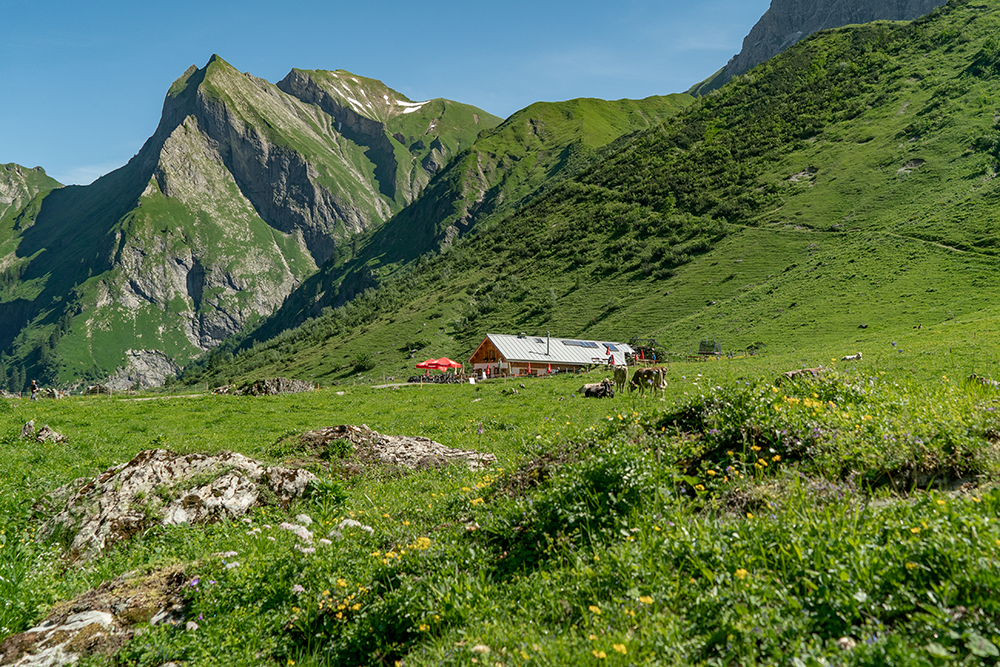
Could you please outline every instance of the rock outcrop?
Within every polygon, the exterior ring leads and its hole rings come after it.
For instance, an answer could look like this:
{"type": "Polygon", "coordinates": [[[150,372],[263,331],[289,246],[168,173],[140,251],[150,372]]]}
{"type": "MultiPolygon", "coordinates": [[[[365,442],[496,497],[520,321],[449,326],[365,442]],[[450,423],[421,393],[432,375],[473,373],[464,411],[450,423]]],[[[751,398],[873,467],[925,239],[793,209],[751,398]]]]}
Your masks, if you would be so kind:
{"type": "Polygon", "coordinates": [[[268,503],[286,504],[292,499],[303,495],[315,476],[305,470],[266,466],[239,453],[225,452],[215,456],[200,454],[178,454],[162,449],[142,451],[130,461],[107,470],[95,479],[79,479],[56,490],[40,501],[35,510],[42,514],[56,513],[39,530],[39,539],[60,538],[74,552],[84,559],[92,558],[117,542],[122,541],[156,523],[168,525],[209,523],[224,517],[239,517],[255,506],[268,503]]]}
{"type": "Polygon", "coordinates": [[[107,380],[106,386],[96,385],[96,389],[92,393],[89,386],[86,393],[90,394],[111,393],[107,390],[121,391],[162,386],[168,378],[177,376],[181,370],[180,366],[164,353],[156,350],[130,350],[125,352],[126,364],[107,380]]]}
{"type": "Polygon", "coordinates": [[[735,76],[743,74],[817,31],[880,20],[910,20],[920,17],[945,4],[947,0],[821,0],[810,2],[799,0],[772,0],[770,7],[744,39],[741,52],[732,58],[721,72],[708,81],[694,87],[692,91],[703,94],[722,86],[735,76]]]}
{"type": "MultiPolygon", "coordinates": [[[[48,176],[42,167],[28,168],[12,163],[0,165],[0,219],[15,214],[30,200],[38,194],[61,186],[58,182],[48,176]]],[[[0,270],[6,268],[0,256],[0,270]]]]}
{"type": "Polygon", "coordinates": [[[249,395],[253,396],[274,395],[292,393],[300,393],[315,390],[315,384],[301,380],[280,378],[264,379],[249,382],[239,386],[229,392],[238,395],[249,395]]]}
{"type": "Polygon", "coordinates": [[[140,625],[178,624],[183,621],[184,589],[189,583],[182,567],[177,566],[140,577],[124,575],[72,600],[57,604],[40,624],[24,632],[9,636],[0,643],[0,666],[27,667],[51,667],[74,664],[83,656],[105,659],[117,652],[136,632],[140,625]]]}
{"type": "Polygon", "coordinates": [[[425,437],[415,436],[397,436],[383,435],[365,426],[342,425],[307,432],[299,436],[299,441],[308,450],[320,450],[322,458],[341,458],[354,463],[372,463],[411,470],[440,467],[448,465],[463,465],[475,471],[496,464],[496,456],[471,450],[451,448],[425,437]]]}

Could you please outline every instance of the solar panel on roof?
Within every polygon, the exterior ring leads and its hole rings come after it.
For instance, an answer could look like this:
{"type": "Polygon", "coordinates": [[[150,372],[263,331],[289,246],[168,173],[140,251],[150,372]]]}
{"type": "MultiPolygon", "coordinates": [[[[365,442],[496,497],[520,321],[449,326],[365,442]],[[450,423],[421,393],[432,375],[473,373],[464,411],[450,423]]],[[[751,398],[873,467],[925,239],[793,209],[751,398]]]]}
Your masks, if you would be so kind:
{"type": "Polygon", "coordinates": [[[597,348],[599,347],[597,343],[592,341],[568,340],[562,340],[563,344],[569,346],[575,346],[585,348],[597,348]]]}

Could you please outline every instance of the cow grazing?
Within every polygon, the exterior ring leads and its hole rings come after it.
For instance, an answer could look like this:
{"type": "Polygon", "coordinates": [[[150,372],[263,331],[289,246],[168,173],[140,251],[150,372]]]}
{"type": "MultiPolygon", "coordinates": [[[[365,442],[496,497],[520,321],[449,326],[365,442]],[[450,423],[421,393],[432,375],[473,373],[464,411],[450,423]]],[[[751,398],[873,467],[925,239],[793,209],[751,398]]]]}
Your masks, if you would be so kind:
{"type": "Polygon", "coordinates": [[[659,368],[642,368],[635,371],[631,382],[629,386],[630,390],[638,389],[641,396],[646,389],[650,389],[652,393],[663,390],[665,386],[665,374],[663,369],[659,368]]]}
{"type": "Polygon", "coordinates": [[[610,398],[614,398],[614,385],[610,379],[606,378],[598,383],[587,384],[583,385],[579,391],[586,397],[602,398],[606,397],[610,398]]]}
{"type": "Polygon", "coordinates": [[[616,366],[614,372],[614,382],[616,390],[620,392],[624,391],[626,384],[628,381],[628,370],[627,366],[616,366]]]}
{"type": "Polygon", "coordinates": [[[968,377],[967,382],[974,384],[978,384],[985,387],[996,388],[1000,388],[1000,382],[973,373],[968,377]]]}
{"type": "Polygon", "coordinates": [[[862,353],[860,352],[853,355],[849,355],[842,357],[841,361],[862,361],[862,353]]]}

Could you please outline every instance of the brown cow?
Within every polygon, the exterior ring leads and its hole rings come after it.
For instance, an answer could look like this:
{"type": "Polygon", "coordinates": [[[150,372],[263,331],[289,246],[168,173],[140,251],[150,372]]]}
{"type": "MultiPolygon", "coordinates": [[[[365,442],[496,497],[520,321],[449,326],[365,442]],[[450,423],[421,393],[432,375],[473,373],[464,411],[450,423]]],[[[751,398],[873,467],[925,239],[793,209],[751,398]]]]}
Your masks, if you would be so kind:
{"type": "Polygon", "coordinates": [[[614,372],[614,381],[616,389],[618,392],[624,391],[626,385],[628,381],[628,366],[616,366],[614,372]]]}
{"type": "Polygon", "coordinates": [[[630,386],[630,391],[637,388],[642,395],[648,387],[653,394],[658,391],[662,391],[665,386],[665,376],[664,369],[660,368],[644,368],[635,370],[630,386]]]}
{"type": "Polygon", "coordinates": [[[610,379],[606,378],[598,383],[587,384],[583,385],[579,391],[586,397],[590,397],[601,398],[605,397],[614,398],[614,385],[610,379]]]}

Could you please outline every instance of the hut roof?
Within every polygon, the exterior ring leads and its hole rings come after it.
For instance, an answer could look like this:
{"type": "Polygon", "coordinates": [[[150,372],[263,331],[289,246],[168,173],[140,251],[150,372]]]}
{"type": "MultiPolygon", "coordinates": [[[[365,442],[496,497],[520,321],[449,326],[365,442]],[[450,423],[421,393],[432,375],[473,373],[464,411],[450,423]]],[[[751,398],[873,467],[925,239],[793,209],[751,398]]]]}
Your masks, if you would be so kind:
{"type": "Polygon", "coordinates": [[[507,362],[553,363],[575,365],[584,365],[598,363],[606,363],[609,351],[616,356],[616,363],[624,363],[624,354],[634,354],[634,350],[629,345],[617,342],[533,336],[528,336],[488,333],[483,343],[491,342],[507,362]]]}

